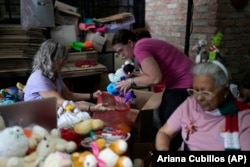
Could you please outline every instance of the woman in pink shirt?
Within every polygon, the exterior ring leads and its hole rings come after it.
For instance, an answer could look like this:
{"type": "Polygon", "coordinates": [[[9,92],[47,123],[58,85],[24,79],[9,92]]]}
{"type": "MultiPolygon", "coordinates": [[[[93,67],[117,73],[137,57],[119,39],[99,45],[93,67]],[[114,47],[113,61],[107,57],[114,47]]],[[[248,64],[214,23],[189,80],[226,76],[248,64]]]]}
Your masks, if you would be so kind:
{"type": "Polygon", "coordinates": [[[118,89],[126,91],[132,87],[137,86],[141,87],[148,86],[161,82],[165,83],[165,88],[161,104],[159,110],[159,115],[162,125],[163,125],[176,108],[185,100],[188,95],[186,89],[191,87],[192,83],[192,77],[191,70],[194,64],[194,63],[190,58],[177,48],[171,44],[166,41],[157,39],[149,38],[145,37],[138,40],[137,36],[131,31],[126,29],[121,29],[116,32],[113,38],[112,43],[114,49],[122,58],[127,59],[136,59],[141,72],[141,74],[135,77],[127,79],[123,81],[116,83],[118,89]]]}
{"type": "Polygon", "coordinates": [[[220,62],[215,60],[216,61],[198,64],[194,67],[193,72],[194,76],[193,81],[193,89],[186,90],[191,94],[176,110],[167,121],[164,126],[159,129],[156,138],[156,150],[169,150],[171,141],[177,133],[181,132],[183,140],[183,144],[180,150],[216,151],[231,150],[250,150],[250,144],[249,140],[250,136],[250,106],[234,98],[230,91],[229,80],[230,82],[230,76],[227,70],[220,62]]]}

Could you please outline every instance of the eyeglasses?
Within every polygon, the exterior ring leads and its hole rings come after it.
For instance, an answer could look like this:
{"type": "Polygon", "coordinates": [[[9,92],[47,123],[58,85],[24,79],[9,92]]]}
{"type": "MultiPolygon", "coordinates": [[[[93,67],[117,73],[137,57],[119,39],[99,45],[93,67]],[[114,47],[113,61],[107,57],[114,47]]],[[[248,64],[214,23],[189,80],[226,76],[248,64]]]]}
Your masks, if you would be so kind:
{"type": "Polygon", "coordinates": [[[214,93],[213,93],[209,91],[198,91],[194,89],[187,89],[187,92],[190,93],[188,94],[192,96],[192,95],[196,96],[199,95],[207,99],[209,99],[213,97],[214,93]]]}
{"type": "Polygon", "coordinates": [[[118,50],[117,53],[119,55],[123,52],[124,48],[122,48],[118,50]]]}

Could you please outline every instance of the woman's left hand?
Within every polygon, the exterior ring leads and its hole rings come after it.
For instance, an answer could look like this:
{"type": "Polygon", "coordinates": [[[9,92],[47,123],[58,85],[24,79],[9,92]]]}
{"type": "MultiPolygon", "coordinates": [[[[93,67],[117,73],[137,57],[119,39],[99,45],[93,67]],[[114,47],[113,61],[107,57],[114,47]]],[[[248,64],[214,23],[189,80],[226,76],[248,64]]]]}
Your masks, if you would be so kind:
{"type": "Polygon", "coordinates": [[[93,93],[93,98],[95,99],[99,98],[97,97],[102,94],[102,91],[98,90],[97,91],[93,93]]]}
{"type": "Polygon", "coordinates": [[[130,79],[128,79],[118,82],[114,83],[116,84],[116,89],[123,91],[126,93],[128,89],[129,90],[131,88],[131,84],[130,79]]]}

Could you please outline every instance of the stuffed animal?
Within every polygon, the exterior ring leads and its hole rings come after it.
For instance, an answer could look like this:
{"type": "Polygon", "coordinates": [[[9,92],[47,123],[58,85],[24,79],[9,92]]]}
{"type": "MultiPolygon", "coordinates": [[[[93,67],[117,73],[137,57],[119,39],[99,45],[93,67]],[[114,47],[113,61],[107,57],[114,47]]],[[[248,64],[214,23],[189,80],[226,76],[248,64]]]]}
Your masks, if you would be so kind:
{"type": "Polygon", "coordinates": [[[88,166],[95,167],[132,167],[133,165],[132,161],[131,160],[128,156],[124,155],[127,150],[128,145],[126,141],[122,139],[117,140],[113,142],[107,146],[105,145],[107,144],[104,138],[98,138],[98,139],[92,142],[91,143],[91,147],[92,151],[85,151],[81,153],[77,152],[73,153],[71,157],[74,165],[74,167],[90,167],[88,166]]]}
{"type": "Polygon", "coordinates": [[[118,82],[124,79],[125,79],[131,75],[135,68],[134,63],[128,60],[122,65],[122,67],[118,69],[117,69],[115,73],[110,73],[109,72],[108,77],[110,81],[111,82],[113,83],[118,82]]]}
{"type": "MultiPolygon", "coordinates": [[[[109,146],[104,147],[103,142],[105,142],[105,139],[101,138],[94,141],[91,143],[92,153],[82,154],[81,159],[81,161],[79,158],[80,157],[79,155],[77,160],[81,162],[81,164],[87,164],[85,163],[89,160],[87,156],[91,157],[92,160],[93,156],[91,155],[94,155],[98,165],[96,166],[111,167],[132,167],[133,165],[132,161],[128,156],[124,155],[126,153],[128,145],[126,141],[122,139],[120,139],[116,140],[108,145],[109,146]]],[[[72,162],[75,162],[76,158],[75,160],[72,162]]]]}
{"type": "Polygon", "coordinates": [[[5,123],[5,122],[2,116],[0,114],[0,131],[1,131],[6,128],[5,123]]]}
{"type": "Polygon", "coordinates": [[[35,151],[36,148],[38,144],[45,136],[49,135],[49,133],[46,129],[41,126],[37,125],[32,126],[34,127],[30,127],[24,128],[24,132],[26,136],[28,139],[29,144],[29,148],[27,152],[27,154],[31,153],[31,152],[35,151]]]}
{"type": "Polygon", "coordinates": [[[92,119],[88,119],[75,124],[74,129],[74,130],[77,134],[84,135],[88,134],[90,131],[94,130],[98,130],[103,128],[104,124],[104,122],[100,119],[94,119],[90,118],[92,119]]]}
{"type": "Polygon", "coordinates": [[[220,52],[218,48],[220,44],[223,37],[223,34],[219,32],[217,33],[216,33],[214,37],[213,37],[211,42],[212,44],[209,48],[209,60],[216,60],[219,59],[217,58],[221,56],[220,53],[220,52]]]}
{"type": "Polygon", "coordinates": [[[60,152],[70,153],[76,150],[77,147],[75,142],[71,141],[67,141],[61,138],[61,135],[59,130],[57,129],[53,129],[50,133],[50,134],[45,136],[39,143],[36,148],[35,152],[32,153],[24,158],[26,164],[27,163],[35,162],[35,165],[42,165],[49,154],[52,153],[59,151],[60,152]]]}
{"type": "Polygon", "coordinates": [[[0,156],[7,157],[20,157],[25,156],[26,153],[29,147],[29,145],[28,138],[25,136],[23,128],[19,126],[14,126],[12,127],[8,127],[1,131],[0,134],[0,156]]]}
{"type": "Polygon", "coordinates": [[[32,165],[24,164],[24,160],[23,157],[0,157],[0,166],[3,167],[34,167],[34,165],[32,165]]]}
{"type": "MultiPolygon", "coordinates": [[[[71,157],[73,164],[74,167],[97,167],[98,163],[97,156],[96,154],[95,156],[92,149],[92,153],[91,151],[86,151],[79,153],[81,152],[75,152],[71,154],[71,157]]],[[[96,149],[95,151],[98,151],[103,149],[104,147],[105,149],[106,141],[104,138],[98,138],[95,142],[96,149]]],[[[100,164],[99,167],[101,167],[100,164]]],[[[98,152],[94,152],[96,153],[98,152]]]]}
{"type": "Polygon", "coordinates": [[[72,163],[71,159],[70,154],[62,152],[57,152],[59,151],[52,153],[51,153],[48,155],[44,162],[40,167],[72,167],[72,163]]]}
{"type": "Polygon", "coordinates": [[[126,141],[122,139],[120,139],[113,142],[108,146],[99,152],[98,157],[100,160],[104,161],[105,165],[105,167],[132,167],[133,165],[132,161],[128,156],[124,155],[126,153],[128,145],[126,141]]]}
{"type": "Polygon", "coordinates": [[[208,59],[208,54],[206,46],[207,48],[207,41],[202,39],[200,39],[197,44],[193,47],[192,46],[192,51],[193,51],[197,54],[195,58],[195,62],[198,64],[199,63],[206,62],[208,59]]]}
{"type": "Polygon", "coordinates": [[[71,157],[74,167],[97,167],[97,161],[95,156],[94,156],[92,152],[88,151],[85,151],[81,153],[78,152],[72,153],[71,157]]]}
{"type": "Polygon", "coordinates": [[[80,122],[91,118],[91,117],[88,112],[83,112],[76,108],[74,102],[72,101],[65,100],[62,106],[58,108],[57,112],[58,116],[57,127],[60,129],[64,128],[68,129],[72,129],[73,128],[75,124],[80,122]]]}

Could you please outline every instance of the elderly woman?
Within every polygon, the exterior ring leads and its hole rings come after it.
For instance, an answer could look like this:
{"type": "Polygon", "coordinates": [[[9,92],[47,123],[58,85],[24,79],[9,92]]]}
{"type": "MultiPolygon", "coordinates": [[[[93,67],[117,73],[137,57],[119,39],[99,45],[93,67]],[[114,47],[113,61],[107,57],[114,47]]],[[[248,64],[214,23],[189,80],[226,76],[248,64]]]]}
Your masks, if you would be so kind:
{"type": "Polygon", "coordinates": [[[191,96],[186,99],[175,111],[164,125],[159,130],[156,137],[156,150],[169,150],[170,144],[174,136],[180,131],[182,132],[183,144],[179,150],[250,150],[250,145],[249,141],[250,135],[250,113],[249,106],[244,103],[234,99],[229,90],[229,74],[225,67],[219,61],[214,61],[210,62],[198,64],[193,68],[193,89],[187,89],[187,90],[191,96]]]}
{"type": "Polygon", "coordinates": [[[87,111],[91,113],[94,111],[105,111],[111,109],[106,107],[101,104],[96,105],[92,105],[86,101],[97,97],[101,92],[100,90],[93,93],[77,93],[71,92],[67,86],[64,83],[61,76],[60,77],[60,72],[67,60],[68,53],[66,47],[51,39],[49,39],[42,43],[39,49],[34,57],[33,64],[33,70],[26,84],[24,92],[24,100],[26,101],[39,99],[49,97],[56,97],[57,101],[57,107],[61,106],[65,100],[70,100],[75,102],[76,107],[83,111],[87,111]]]}

